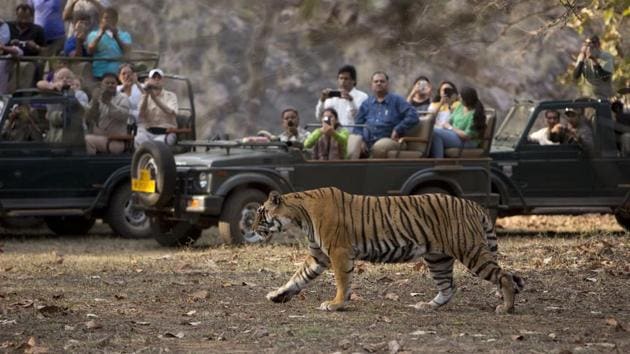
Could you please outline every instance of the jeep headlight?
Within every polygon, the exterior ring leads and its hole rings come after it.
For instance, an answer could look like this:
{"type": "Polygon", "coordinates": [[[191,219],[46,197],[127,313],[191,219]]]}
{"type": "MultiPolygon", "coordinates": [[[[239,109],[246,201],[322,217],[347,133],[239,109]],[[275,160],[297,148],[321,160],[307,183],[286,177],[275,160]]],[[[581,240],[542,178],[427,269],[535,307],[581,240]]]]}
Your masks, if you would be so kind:
{"type": "Polygon", "coordinates": [[[208,187],[210,182],[210,176],[208,173],[204,172],[200,172],[198,175],[197,182],[199,188],[203,190],[207,190],[208,187]]]}

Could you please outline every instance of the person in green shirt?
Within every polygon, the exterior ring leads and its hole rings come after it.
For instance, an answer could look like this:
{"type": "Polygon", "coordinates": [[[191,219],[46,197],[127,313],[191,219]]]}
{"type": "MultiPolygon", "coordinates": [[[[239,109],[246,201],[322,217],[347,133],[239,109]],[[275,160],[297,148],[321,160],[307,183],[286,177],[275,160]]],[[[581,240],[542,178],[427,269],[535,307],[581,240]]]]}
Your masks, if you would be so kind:
{"type": "Polygon", "coordinates": [[[322,127],[314,130],[303,143],[306,149],[313,147],[313,158],[317,160],[338,160],[345,159],[347,152],[347,145],[350,132],[346,129],[342,127],[338,120],[338,115],[336,110],[332,108],[325,108],[321,117],[322,127]]]}
{"type": "MultiPolygon", "coordinates": [[[[430,151],[430,157],[443,158],[445,149],[458,147],[469,148],[475,148],[479,146],[480,141],[479,139],[485,129],[485,110],[483,105],[479,99],[475,89],[470,87],[464,87],[460,93],[462,104],[455,108],[450,117],[450,122],[445,123],[441,128],[437,127],[434,129],[430,151]]],[[[438,113],[440,109],[438,105],[437,109],[438,113]]],[[[444,101],[439,104],[446,104],[444,101]]]]}

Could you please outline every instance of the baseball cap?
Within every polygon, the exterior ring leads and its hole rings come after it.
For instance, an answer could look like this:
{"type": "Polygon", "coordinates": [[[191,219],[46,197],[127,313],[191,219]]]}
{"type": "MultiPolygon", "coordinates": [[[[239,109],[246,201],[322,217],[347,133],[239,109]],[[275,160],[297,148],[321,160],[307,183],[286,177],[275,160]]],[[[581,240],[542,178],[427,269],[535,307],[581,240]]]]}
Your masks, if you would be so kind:
{"type": "Polygon", "coordinates": [[[151,78],[156,74],[157,74],[161,77],[164,77],[164,74],[162,70],[158,68],[157,68],[150,70],[148,77],[151,78]]]}

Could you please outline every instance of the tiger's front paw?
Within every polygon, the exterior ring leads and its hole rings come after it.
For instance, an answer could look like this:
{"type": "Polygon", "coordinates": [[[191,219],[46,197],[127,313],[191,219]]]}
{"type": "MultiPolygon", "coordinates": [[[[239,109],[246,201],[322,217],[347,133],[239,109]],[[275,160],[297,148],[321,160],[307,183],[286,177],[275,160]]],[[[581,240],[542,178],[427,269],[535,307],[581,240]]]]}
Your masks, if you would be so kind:
{"type": "Polygon", "coordinates": [[[325,311],[338,311],[342,310],[345,306],[345,303],[337,304],[332,301],[325,301],[320,305],[319,309],[325,311]]]}
{"type": "Polygon", "coordinates": [[[274,290],[274,291],[269,292],[266,296],[267,299],[273,302],[278,303],[284,303],[289,301],[295,295],[287,291],[274,290]]]}
{"type": "Polygon", "coordinates": [[[514,308],[513,306],[509,306],[509,307],[504,304],[501,304],[497,306],[495,310],[495,313],[500,314],[513,314],[514,312],[514,308]]]}
{"type": "Polygon", "coordinates": [[[430,301],[428,302],[419,302],[413,305],[409,305],[409,306],[414,308],[417,310],[424,311],[426,312],[435,310],[440,306],[435,303],[436,302],[430,301]]]}

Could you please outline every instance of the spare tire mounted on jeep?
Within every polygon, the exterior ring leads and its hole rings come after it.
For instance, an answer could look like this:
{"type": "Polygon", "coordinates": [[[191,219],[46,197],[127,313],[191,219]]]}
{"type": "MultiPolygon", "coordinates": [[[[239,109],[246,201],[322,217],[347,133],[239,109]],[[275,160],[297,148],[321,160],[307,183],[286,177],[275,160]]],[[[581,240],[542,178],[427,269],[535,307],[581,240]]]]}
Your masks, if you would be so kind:
{"type": "Polygon", "coordinates": [[[155,141],[148,141],[140,145],[133,156],[131,171],[132,179],[140,179],[142,175],[141,171],[148,171],[151,179],[155,182],[155,187],[153,193],[135,193],[145,206],[156,207],[160,207],[166,205],[172,197],[175,189],[176,175],[176,167],[173,155],[170,149],[166,144],[155,141]]]}

